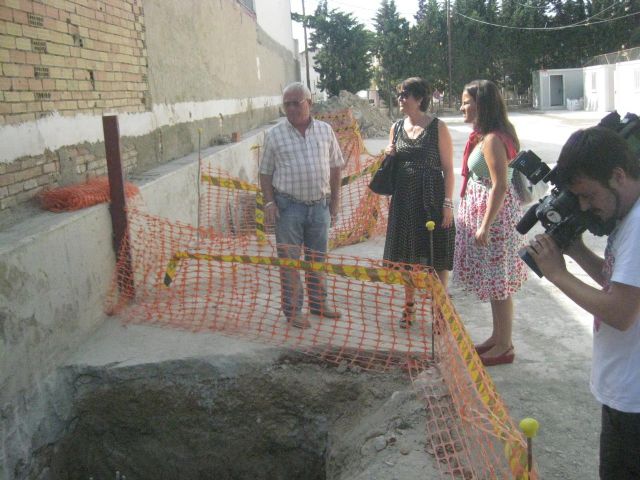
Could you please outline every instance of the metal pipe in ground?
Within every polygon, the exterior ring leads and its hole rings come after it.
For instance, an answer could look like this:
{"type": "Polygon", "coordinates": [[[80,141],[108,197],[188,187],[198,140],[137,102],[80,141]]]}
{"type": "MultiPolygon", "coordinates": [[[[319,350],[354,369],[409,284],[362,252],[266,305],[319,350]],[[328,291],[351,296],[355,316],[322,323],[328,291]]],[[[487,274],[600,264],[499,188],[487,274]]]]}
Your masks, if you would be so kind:
{"type": "Polygon", "coordinates": [[[119,269],[117,273],[119,292],[127,298],[133,298],[135,291],[133,280],[131,256],[128,234],[128,223],[126,211],[126,200],[124,184],[124,178],[121,159],[118,120],[116,115],[103,116],[103,125],[110,194],[110,204],[109,208],[111,217],[113,233],[113,243],[116,256],[116,263],[119,269]]]}
{"type": "MultiPolygon", "coordinates": [[[[432,321],[431,338],[431,342],[432,360],[435,361],[436,360],[435,351],[435,335],[436,321],[434,303],[433,292],[431,292],[431,309],[432,321]]],[[[435,269],[433,241],[433,231],[435,227],[435,221],[429,220],[425,225],[425,226],[429,232],[430,261],[430,266],[435,269]]]]}

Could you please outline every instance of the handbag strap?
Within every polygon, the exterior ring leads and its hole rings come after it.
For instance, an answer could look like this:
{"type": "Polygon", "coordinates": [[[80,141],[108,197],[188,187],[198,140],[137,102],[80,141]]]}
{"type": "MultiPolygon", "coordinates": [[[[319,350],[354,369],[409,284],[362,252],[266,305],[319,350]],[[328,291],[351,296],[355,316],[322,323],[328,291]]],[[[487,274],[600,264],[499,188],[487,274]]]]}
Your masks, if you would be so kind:
{"type": "Polygon", "coordinates": [[[394,126],[394,131],[392,144],[395,146],[399,133],[401,127],[402,127],[404,119],[401,119],[396,122],[394,126]]]}

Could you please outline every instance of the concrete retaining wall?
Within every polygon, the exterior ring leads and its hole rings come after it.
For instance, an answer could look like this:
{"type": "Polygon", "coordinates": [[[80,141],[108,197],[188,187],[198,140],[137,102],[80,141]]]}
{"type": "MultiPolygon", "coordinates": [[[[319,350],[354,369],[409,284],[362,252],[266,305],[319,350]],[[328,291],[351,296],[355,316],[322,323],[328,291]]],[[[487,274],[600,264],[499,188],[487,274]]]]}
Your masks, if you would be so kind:
{"type": "MultiPolygon", "coordinates": [[[[19,473],[25,471],[33,453],[57,435],[62,423],[55,420],[64,417],[65,408],[64,393],[56,390],[58,369],[105,320],[103,305],[113,275],[115,258],[112,246],[112,234],[108,205],[102,204],[78,212],[59,214],[43,212],[0,233],[0,371],[0,479],[20,478],[19,473]]],[[[164,165],[132,179],[140,186],[142,197],[149,212],[172,219],[195,224],[197,212],[197,189],[198,153],[188,156],[164,165]]],[[[203,162],[222,167],[246,181],[256,182],[258,161],[256,145],[261,145],[265,128],[249,132],[240,142],[211,148],[202,152],[203,162]]]]}

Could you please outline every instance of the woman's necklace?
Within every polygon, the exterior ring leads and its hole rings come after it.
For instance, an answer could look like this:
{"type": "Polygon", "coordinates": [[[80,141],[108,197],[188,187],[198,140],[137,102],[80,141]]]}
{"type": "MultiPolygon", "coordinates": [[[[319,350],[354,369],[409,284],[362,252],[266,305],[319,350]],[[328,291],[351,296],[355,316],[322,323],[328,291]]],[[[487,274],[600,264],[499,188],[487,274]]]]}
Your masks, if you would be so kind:
{"type": "Polygon", "coordinates": [[[415,124],[409,117],[410,123],[411,121],[411,126],[407,132],[410,138],[413,139],[417,138],[422,132],[424,130],[424,126],[420,124],[425,123],[426,125],[426,117],[423,117],[416,120],[415,124]]]}

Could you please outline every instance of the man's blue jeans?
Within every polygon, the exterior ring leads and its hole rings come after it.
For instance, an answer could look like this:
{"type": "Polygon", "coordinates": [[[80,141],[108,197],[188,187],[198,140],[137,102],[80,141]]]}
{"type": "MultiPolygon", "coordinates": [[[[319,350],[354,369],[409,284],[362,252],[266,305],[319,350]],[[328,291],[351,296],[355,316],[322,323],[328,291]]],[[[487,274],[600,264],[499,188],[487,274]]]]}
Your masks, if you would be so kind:
{"type": "MultiPolygon", "coordinates": [[[[331,223],[328,198],[312,205],[307,205],[276,193],[275,199],[279,212],[279,218],[276,222],[276,238],[279,258],[286,258],[299,259],[303,250],[305,261],[324,262],[328,241],[328,234],[331,223]]],[[[283,311],[289,320],[302,311],[304,294],[299,273],[297,269],[282,267],[280,272],[282,295],[281,302],[283,311]]],[[[312,272],[306,272],[305,277],[310,310],[323,310],[326,296],[326,282],[324,273],[312,272]]]]}

